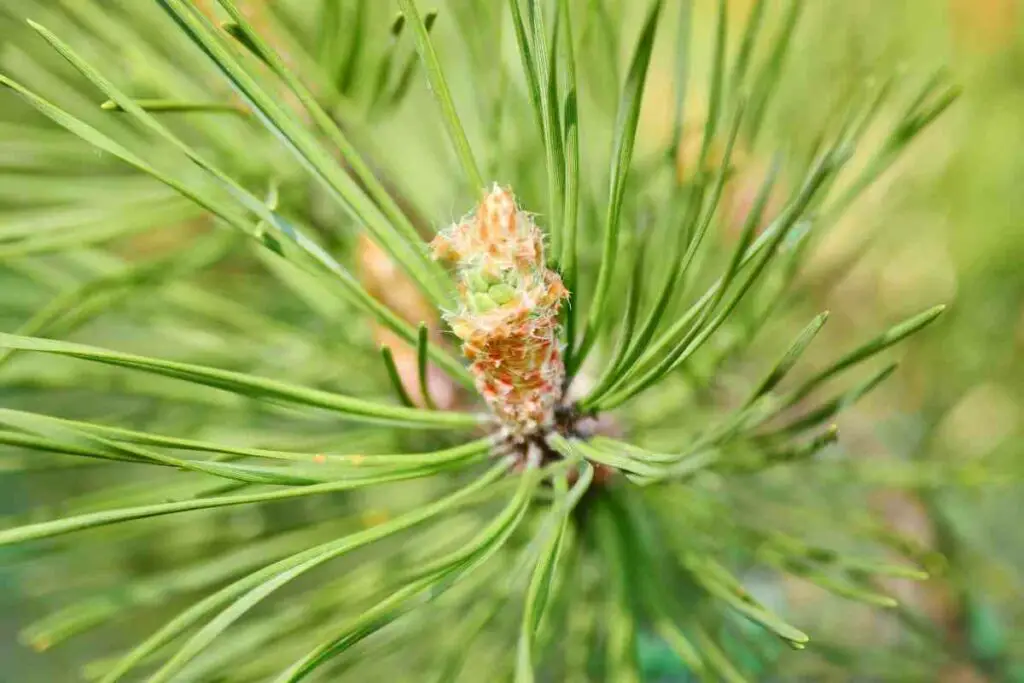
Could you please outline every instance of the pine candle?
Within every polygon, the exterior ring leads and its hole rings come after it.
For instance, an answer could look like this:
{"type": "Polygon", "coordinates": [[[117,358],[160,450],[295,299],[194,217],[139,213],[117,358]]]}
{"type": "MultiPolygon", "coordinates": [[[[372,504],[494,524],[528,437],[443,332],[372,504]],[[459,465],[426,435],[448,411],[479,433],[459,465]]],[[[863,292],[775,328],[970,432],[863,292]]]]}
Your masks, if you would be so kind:
{"type": "Polygon", "coordinates": [[[569,295],[558,274],[545,266],[543,235],[529,214],[520,210],[511,191],[495,185],[474,211],[438,235],[431,244],[434,257],[457,265],[459,309],[444,316],[461,343],[463,353],[470,362],[477,389],[510,436],[523,436],[553,423],[565,373],[559,341],[559,311],[569,295]]]}

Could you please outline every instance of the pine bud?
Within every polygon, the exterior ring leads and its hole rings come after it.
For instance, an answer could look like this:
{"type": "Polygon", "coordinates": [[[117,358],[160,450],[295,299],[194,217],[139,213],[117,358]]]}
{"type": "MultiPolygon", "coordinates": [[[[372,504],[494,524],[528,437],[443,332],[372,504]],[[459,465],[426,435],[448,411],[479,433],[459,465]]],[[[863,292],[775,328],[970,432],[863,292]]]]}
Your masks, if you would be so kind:
{"type": "Polygon", "coordinates": [[[510,436],[522,436],[553,423],[554,411],[562,391],[564,367],[559,341],[559,310],[569,294],[557,273],[545,267],[543,236],[530,215],[520,210],[511,192],[495,185],[474,212],[438,235],[431,244],[435,258],[454,263],[457,267],[459,309],[445,315],[470,364],[477,388],[510,436]]]}

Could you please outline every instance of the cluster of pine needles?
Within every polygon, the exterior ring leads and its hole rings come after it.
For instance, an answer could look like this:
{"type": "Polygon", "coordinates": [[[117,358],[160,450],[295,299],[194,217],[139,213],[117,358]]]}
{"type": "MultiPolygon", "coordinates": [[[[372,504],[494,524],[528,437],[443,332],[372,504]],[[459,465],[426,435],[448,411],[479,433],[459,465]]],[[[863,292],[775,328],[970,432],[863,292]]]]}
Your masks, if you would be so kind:
{"type": "Polygon", "coordinates": [[[707,52],[690,1],[453,0],[426,14],[419,0],[248,0],[4,0],[0,147],[14,155],[0,173],[0,461],[35,508],[3,523],[0,559],[23,569],[24,591],[53,609],[23,630],[23,641],[39,651],[84,639],[93,655],[79,673],[88,680],[209,681],[655,681],[649,648],[668,650],[678,670],[701,680],[754,681],[790,647],[817,674],[851,662],[843,643],[811,637],[784,619],[770,588],[796,579],[848,600],[894,611],[906,631],[879,665],[897,681],[925,674],[944,656],[925,625],[883,591],[884,579],[925,579],[926,552],[860,507],[865,486],[849,475],[834,418],[896,371],[886,352],[939,317],[939,305],[835,348],[818,340],[829,313],[812,314],[792,329],[800,271],[831,227],[958,95],[941,74],[917,86],[892,77],[844,94],[839,112],[797,143],[772,142],[770,118],[797,41],[804,0],[758,1],[737,18],[718,0],[707,52]],[[454,274],[430,256],[429,240],[478,203],[494,184],[510,188],[544,233],[546,268],[568,292],[554,324],[563,367],[551,423],[530,427],[537,458],[514,451],[482,398],[443,313],[457,309],[454,274]],[[641,103],[650,87],[657,46],[671,55],[672,127],[665,140],[643,142],[641,103]],[[750,188],[753,199],[736,225],[726,203],[753,166],[750,158],[768,159],[750,188]]]}

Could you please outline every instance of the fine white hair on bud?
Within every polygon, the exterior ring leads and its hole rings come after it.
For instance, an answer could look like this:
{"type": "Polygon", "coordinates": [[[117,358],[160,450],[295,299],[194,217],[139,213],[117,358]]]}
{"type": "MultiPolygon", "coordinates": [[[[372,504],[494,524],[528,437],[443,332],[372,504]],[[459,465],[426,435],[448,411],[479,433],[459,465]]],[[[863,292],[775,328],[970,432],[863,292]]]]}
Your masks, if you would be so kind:
{"type": "Polygon", "coordinates": [[[530,215],[519,208],[511,191],[495,184],[474,211],[441,233],[430,243],[435,258],[456,264],[459,308],[445,316],[471,365],[477,389],[510,436],[522,436],[553,424],[555,410],[561,393],[565,370],[559,342],[559,311],[569,295],[558,274],[545,266],[543,234],[530,215]]]}

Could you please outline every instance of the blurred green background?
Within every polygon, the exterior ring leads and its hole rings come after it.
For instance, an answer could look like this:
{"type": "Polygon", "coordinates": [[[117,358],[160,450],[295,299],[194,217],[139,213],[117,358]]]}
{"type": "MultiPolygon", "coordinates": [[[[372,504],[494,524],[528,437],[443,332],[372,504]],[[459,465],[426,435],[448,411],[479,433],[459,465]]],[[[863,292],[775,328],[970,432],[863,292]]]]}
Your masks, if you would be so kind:
{"type": "MultiPolygon", "coordinates": [[[[850,450],[880,466],[871,469],[880,490],[873,501],[895,527],[915,536],[946,558],[931,568],[935,579],[922,585],[894,587],[906,601],[921,607],[974,664],[941,673],[944,683],[1024,679],[1024,487],[1020,482],[1024,473],[1024,4],[1018,0],[811,0],[800,29],[768,135],[798,142],[843,105],[843,96],[865,81],[902,73],[911,82],[923,82],[940,63],[963,89],[962,98],[843,220],[805,274],[801,291],[807,305],[776,324],[795,328],[813,311],[829,308],[833,315],[826,337],[832,344],[942,300],[952,305],[939,324],[900,349],[904,364],[893,379],[838,421],[850,450]],[[938,472],[932,480],[902,465],[913,460],[938,472]]],[[[0,683],[62,683],[84,654],[77,642],[40,657],[18,643],[17,629],[39,614],[40,605],[23,598],[24,585],[15,589],[17,549],[0,555],[0,683]]],[[[808,630],[832,640],[884,638],[887,621],[871,610],[836,606],[793,585],[787,589],[787,600],[808,630]]],[[[667,135],[671,76],[667,49],[650,78],[640,143],[650,145],[667,135]]],[[[0,472],[0,515],[22,511],[38,493],[0,472]]],[[[697,51],[710,41],[713,12],[710,2],[697,2],[697,51]]],[[[17,154],[31,154],[9,136],[0,140],[0,164],[16,168],[17,154]]],[[[783,680],[796,680],[802,667],[801,654],[781,653],[783,680]]],[[[7,22],[0,33],[0,66],[9,56],[3,41],[15,41],[16,24],[7,22]]],[[[737,18],[749,7],[749,0],[735,0],[730,8],[737,18]]],[[[0,107],[15,107],[13,99],[0,97],[0,107]]],[[[404,106],[415,109],[420,93],[404,106]]]]}
{"type": "MultiPolygon", "coordinates": [[[[866,329],[942,300],[952,305],[937,327],[901,348],[901,368],[892,379],[838,421],[845,445],[856,459],[870,459],[880,487],[874,501],[893,527],[910,533],[945,556],[932,582],[898,589],[901,598],[922,608],[946,634],[975,660],[975,666],[953,667],[936,674],[949,683],[1024,679],[1024,536],[1021,532],[1024,461],[1024,191],[1024,4],[1016,0],[825,0],[809,3],[786,76],[771,134],[782,140],[800,140],[842,106],[843,94],[868,79],[882,80],[897,73],[920,83],[940,64],[964,90],[962,98],[864,198],[860,199],[815,257],[802,282],[809,312],[829,308],[833,316],[826,332],[837,346],[866,329]],[[909,460],[935,469],[932,483],[909,474],[909,460]],[[947,467],[957,472],[952,481],[939,483],[947,467]],[[1001,475],[982,474],[992,465],[1001,475]]],[[[886,636],[886,619],[845,606],[828,605],[795,587],[789,605],[838,640],[868,642],[886,636]]],[[[795,680],[801,669],[802,652],[783,655],[780,680],[795,680]]],[[[698,3],[699,35],[710,36],[713,17],[711,3],[698,3]]],[[[740,16],[752,3],[738,0],[730,6],[740,16]]],[[[803,311],[790,324],[807,318],[803,311]]]]}
{"type": "MultiPolygon", "coordinates": [[[[952,639],[975,653],[979,667],[943,672],[944,681],[1020,680],[1024,673],[1024,539],[1019,526],[1024,492],[1019,477],[1024,467],[1024,194],[1020,190],[1024,163],[1024,5],[1014,0],[927,0],[813,3],[789,84],[802,93],[789,99],[779,126],[797,135],[808,117],[826,115],[831,103],[816,96],[838,83],[897,72],[925,74],[929,65],[944,63],[964,90],[963,98],[857,206],[822,251],[820,275],[809,277],[807,298],[834,311],[836,340],[892,315],[903,315],[937,299],[948,301],[952,308],[936,330],[910,341],[895,379],[838,422],[846,439],[857,439],[858,457],[876,457],[891,462],[892,488],[879,493],[878,504],[896,528],[910,530],[950,559],[937,580],[915,588],[905,597],[922,605],[952,639]],[[920,486],[912,493],[898,491],[901,463],[909,460],[956,467],[960,485],[920,486]],[[1005,476],[990,480],[971,464],[996,463],[1005,476]],[[985,666],[986,658],[1001,658],[1010,665],[985,666]],[[864,253],[854,265],[847,266],[846,254],[864,253]]],[[[870,622],[849,622],[845,612],[838,632],[871,631],[870,622]]]]}

